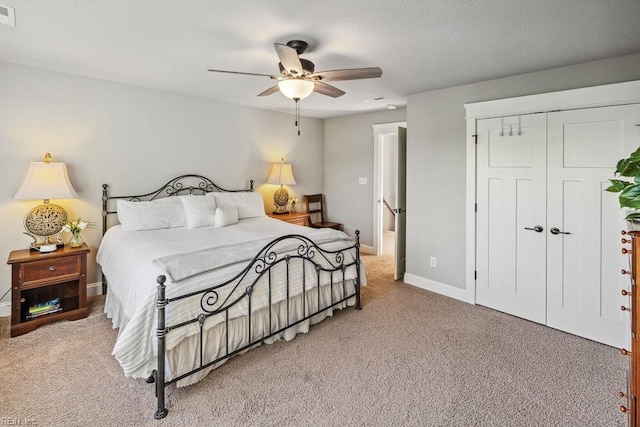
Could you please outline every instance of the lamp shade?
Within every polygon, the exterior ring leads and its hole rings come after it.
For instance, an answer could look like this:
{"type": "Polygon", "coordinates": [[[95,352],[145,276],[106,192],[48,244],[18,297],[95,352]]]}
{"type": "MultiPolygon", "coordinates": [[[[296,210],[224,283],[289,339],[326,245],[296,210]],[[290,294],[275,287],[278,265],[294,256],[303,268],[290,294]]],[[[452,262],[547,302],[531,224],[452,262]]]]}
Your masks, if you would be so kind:
{"type": "Polygon", "coordinates": [[[52,199],[64,199],[77,197],[77,194],[70,182],[67,171],[66,164],[60,163],[30,162],[29,168],[22,184],[16,193],[14,194],[13,199],[24,200],[34,200],[39,199],[43,200],[52,199]]]}
{"type": "Polygon", "coordinates": [[[315,86],[312,81],[296,78],[291,78],[289,79],[281,80],[278,82],[278,86],[283,95],[290,99],[298,101],[304,99],[310,95],[313,91],[315,86]]]}
{"type": "Polygon", "coordinates": [[[271,174],[267,181],[268,184],[281,185],[295,185],[296,183],[295,179],[292,172],[292,168],[291,164],[275,163],[272,168],[271,174]]]}

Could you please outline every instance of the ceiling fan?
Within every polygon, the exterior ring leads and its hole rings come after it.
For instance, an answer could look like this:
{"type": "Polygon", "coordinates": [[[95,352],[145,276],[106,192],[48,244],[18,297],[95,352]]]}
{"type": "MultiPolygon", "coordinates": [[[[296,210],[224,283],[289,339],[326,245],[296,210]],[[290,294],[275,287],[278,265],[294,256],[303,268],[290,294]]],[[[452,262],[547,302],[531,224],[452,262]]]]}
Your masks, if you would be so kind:
{"type": "Polygon", "coordinates": [[[279,91],[285,96],[296,102],[296,125],[298,129],[298,135],[300,135],[299,122],[299,101],[307,97],[313,92],[336,98],[345,94],[345,92],[324,82],[328,81],[339,81],[376,78],[381,77],[383,71],[377,67],[343,69],[315,72],[315,63],[298,56],[305,52],[308,46],[305,41],[297,40],[292,40],[284,44],[274,43],[279,62],[280,75],[274,75],[212,69],[207,70],[213,72],[268,77],[278,83],[257,95],[264,96],[273,94],[279,91]]]}

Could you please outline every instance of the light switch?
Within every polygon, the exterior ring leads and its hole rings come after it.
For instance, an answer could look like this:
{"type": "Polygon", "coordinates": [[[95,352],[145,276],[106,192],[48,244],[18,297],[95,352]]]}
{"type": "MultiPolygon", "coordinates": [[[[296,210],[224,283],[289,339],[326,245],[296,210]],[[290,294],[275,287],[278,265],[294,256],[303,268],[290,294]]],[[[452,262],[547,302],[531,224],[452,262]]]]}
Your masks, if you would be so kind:
{"type": "Polygon", "coordinates": [[[367,183],[367,178],[365,177],[360,177],[358,181],[359,184],[362,185],[366,185],[367,183]]]}

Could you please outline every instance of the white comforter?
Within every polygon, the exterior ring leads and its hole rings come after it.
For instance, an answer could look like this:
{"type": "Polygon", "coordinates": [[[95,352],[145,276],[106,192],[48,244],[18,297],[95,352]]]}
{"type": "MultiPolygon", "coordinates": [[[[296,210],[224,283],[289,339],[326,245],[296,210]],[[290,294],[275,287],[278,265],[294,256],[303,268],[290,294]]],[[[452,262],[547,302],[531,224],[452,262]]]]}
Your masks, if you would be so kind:
{"type": "MultiPolygon", "coordinates": [[[[113,353],[127,376],[147,377],[155,365],[156,345],[156,279],[161,273],[168,276],[166,284],[168,298],[211,286],[228,280],[244,268],[249,260],[269,241],[284,234],[302,234],[327,249],[341,249],[350,245],[348,236],[342,232],[329,229],[320,230],[297,226],[266,217],[240,220],[237,224],[222,228],[207,227],[195,229],[180,228],[138,231],[125,231],[119,226],[111,227],[104,237],[97,255],[97,260],[108,280],[108,292],[105,311],[119,330],[119,334],[113,353]]],[[[182,303],[173,306],[167,313],[169,324],[193,318],[201,311],[199,297],[190,304],[182,303]]],[[[167,337],[167,349],[171,350],[186,337],[198,333],[197,325],[171,332],[167,337]]],[[[267,295],[252,295],[252,311],[267,305],[267,295]]],[[[233,318],[246,314],[246,304],[235,307],[230,313],[233,318]]],[[[212,316],[204,325],[209,328],[221,321],[221,316],[212,316]]],[[[293,269],[292,283],[299,283],[302,273],[297,269],[293,269]]],[[[299,285],[291,290],[292,295],[303,292],[299,285]]],[[[351,279],[356,273],[352,271],[346,279],[351,279]]],[[[307,270],[307,275],[314,273],[307,270]]]]}

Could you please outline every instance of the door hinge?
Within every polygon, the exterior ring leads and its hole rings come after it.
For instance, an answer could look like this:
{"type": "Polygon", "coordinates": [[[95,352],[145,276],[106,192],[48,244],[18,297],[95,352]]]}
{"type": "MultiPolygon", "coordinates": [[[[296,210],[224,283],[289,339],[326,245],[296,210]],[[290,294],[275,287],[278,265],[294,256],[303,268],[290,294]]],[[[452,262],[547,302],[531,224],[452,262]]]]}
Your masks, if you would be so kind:
{"type": "Polygon", "coordinates": [[[474,142],[477,146],[478,140],[478,136],[479,135],[475,134],[471,136],[474,138],[474,142]]]}
{"type": "Polygon", "coordinates": [[[478,210],[478,206],[476,202],[474,205],[474,211],[477,212],[478,210]]]}
{"type": "Polygon", "coordinates": [[[474,271],[474,280],[477,280],[477,271],[478,270],[474,271]]]}

